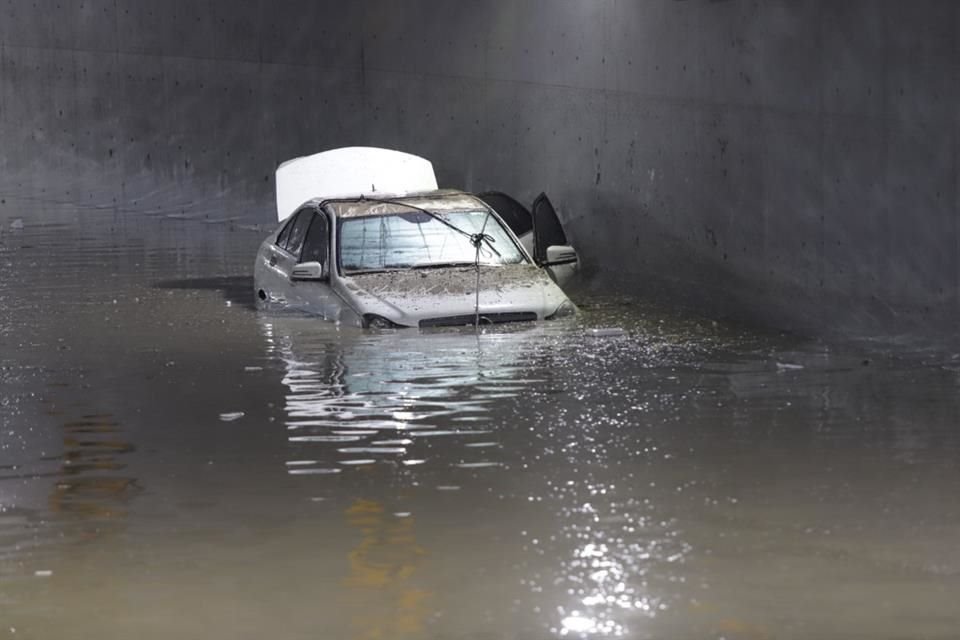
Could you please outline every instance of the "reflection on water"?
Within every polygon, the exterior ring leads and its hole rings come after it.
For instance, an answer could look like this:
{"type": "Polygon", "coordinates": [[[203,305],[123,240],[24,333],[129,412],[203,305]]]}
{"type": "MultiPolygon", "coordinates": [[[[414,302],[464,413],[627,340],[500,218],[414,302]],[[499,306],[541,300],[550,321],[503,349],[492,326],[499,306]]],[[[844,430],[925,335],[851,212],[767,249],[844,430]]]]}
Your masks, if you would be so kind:
{"type": "MultiPolygon", "coordinates": [[[[478,335],[466,329],[433,333],[336,331],[318,325],[313,318],[264,316],[260,321],[268,354],[284,364],[282,383],[288,390],[284,405],[291,454],[284,464],[289,475],[312,475],[327,486],[342,474],[378,464],[395,470],[387,476],[393,486],[470,492],[504,490],[496,470],[525,473],[556,455],[555,445],[570,440],[560,450],[574,462],[605,463],[605,447],[594,433],[602,422],[626,428],[631,407],[608,418],[603,411],[592,414],[594,424],[582,424],[567,399],[590,391],[590,376],[598,374],[594,365],[584,368],[580,362],[573,381],[566,375],[571,359],[596,362],[629,346],[636,354],[630,358],[641,369],[688,360],[696,349],[662,348],[653,336],[597,342],[577,323],[502,327],[478,335]],[[554,440],[540,452],[531,452],[526,443],[531,439],[554,440]],[[554,421],[542,422],[549,411],[557,413],[554,421]]],[[[551,479],[522,499],[557,503],[556,530],[543,540],[522,535],[513,543],[520,554],[544,556],[548,548],[554,563],[544,574],[547,586],[530,577],[520,582],[533,593],[548,591],[566,594],[551,603],[557,614],[543,624],[558,634],[629,636],[631,619],[654,617],[669,607],[657,581],[674,577],[670,566],[682,562],[691,547],[681,539],[674,520],[658,514],[650,499],[627,498],[618,502],[616,488],[586,471],[555,487],[551,479]]],[[[357,566],[375,541],[398,536],[373,534],[387,523],[399,530],[412,529],[416,511],[397,521],[377,501],[361,498],[346,511],[352,524],[365,523],[362,544],[350,553],[351,584],[374,585],[412,570],[413,565],[357,566]]],[[[409,563],[425,552],[417,546],[400,555],[409,563]]],[[[605,395],[623,393],[622,381],[603,390],[605,395]]],[[[386,621],[369,622],[382,632],[386,621]]]]}
{"type": "Polygon", "coordinates": [[[67,514],[93,519],[111,519],[121,517],[126,513],[124,505],[138,490],[137,480],[121,474],[126,466],[122,461],[122,456],[134,450],[133,445],[124,441],[118,423],[108,414],[89,414],[64,424],[63,452],[57,457],[61,462],[60,477],[55,484],[49,499],[50,510],[54,513],[67,514]]]}
{"type": "Polygon", "coordinates": [[[670,576],[669,565],[682,562],[691,548],[680,538],[676,520],[657,521],[651,504],[631,499],[622,504],[612,503],[601,506],[608,491],[606,487],[594,487],[591,492],[593,502],[585,501],[581,505],[564,509],[564,534],[575,546],[563,570],[558,586],[565,588],[570,597],[566,605],[558,609],[559,625],[552,629],[564,636],[570,633],[630,638],[630,629],[626,621],[654,617],[669,607],[663,593],[656,593],[651,581],[658,574],[670,576]]]}
{"type": "Polygon", "coordinates": [[[358,499],[345,512],[348,523],[360,532],[360,543],[348,553],[349,574],[344,581],[345,589],[358,591],[366,606],[364,613],[353,620],[357,640],[409,637],[422,631],[429,612],[430,592],[415,586],[416,571],[426,551],[417,544],[415,537],[415,517],[409,514],[389,514],[377,501],[358,499]]]}
{"type": "Polygon", "coordinates": [[[912,351],[876,345],[865,351],[747,333],[620,298],[584,299],[582,317],[558,323],[430,332],[345,330],[307,317],[256,313],[250,306],[249,267],[261,234],[108,215],[82,224],[66,215],[54,224],[26,224],[0,238],[0,638],[452,638],[644,638],[699,639],[913,638],[954,639],[960,622],[955,605],[960,593],[958,482],[960,359],[953,351],[912,351]],[[624,329],[601,337],[588,330],[599,326],[624,329]]]}
{"type": "Polygon", "coordinates": [[[490,439],[490,408],[546,381],[532,369],[531,359],[546,331],[528,326],[479,336],[465,331],[438,332],[425,337],[418,333],[402,332],[375,334],[346,330],[331,340],[330,332],[318,331],[314,318],[274,317],[261,319],[268,354],[282,360],[286,370],[281,382],[287,387],[285,423],[294,458],[287,461],[288,474],[335,474],[345,466],[385,463],[411,467],[429,463],[439,448],[444,450],[442,464],[473,470],[498,466],[499,441],[490,439]],[[460,453],[450,457],[451,449],[460,453]]]}

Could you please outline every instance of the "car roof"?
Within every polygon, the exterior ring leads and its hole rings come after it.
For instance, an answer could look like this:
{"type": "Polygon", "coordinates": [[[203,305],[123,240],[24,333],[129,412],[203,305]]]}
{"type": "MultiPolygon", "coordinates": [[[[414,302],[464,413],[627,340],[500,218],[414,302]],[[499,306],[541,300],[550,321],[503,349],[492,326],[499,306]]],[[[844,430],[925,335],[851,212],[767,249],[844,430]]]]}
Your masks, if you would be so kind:
{"type": "Polygon", "coordinates": [[[382,215],[402,212],[406,209],[401,205],[406,204],[432,211],[478,210],[487,211],[487,206],[475,196],[456,190],[436,190],[422,193],[406,195],[402,197],[380,199],[374,198],[327,199],[315,198],[312,203],[323,207],[338,218],[355,218],[382,215]]]}

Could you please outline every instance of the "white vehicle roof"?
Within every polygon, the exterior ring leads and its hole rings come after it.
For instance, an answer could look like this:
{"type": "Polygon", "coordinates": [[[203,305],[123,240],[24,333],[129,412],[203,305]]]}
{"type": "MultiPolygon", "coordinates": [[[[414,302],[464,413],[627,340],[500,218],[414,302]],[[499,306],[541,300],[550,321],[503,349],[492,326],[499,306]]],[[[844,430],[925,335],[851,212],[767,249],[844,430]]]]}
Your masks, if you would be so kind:
{"type": "Polygon", "coordinates": [[[326,199],[363,197],[382,198],[436,190],[438,186],[431,162],[421,157],[394,150],[370,147],[346,147],[288,160],[280,165],[276,172],[277,220],[284,220],[306,201],[318,198],[326,199]]]}

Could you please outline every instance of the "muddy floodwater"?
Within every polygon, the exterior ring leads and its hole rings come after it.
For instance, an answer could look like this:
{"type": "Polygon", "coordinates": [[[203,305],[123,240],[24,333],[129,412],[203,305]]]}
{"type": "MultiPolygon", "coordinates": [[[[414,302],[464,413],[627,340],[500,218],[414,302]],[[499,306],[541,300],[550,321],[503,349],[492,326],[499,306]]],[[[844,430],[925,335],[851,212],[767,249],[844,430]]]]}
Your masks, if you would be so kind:
{"type": "Polygon", "coordinates": [[[6,204],[0,226],[0,639],[386,639],[487,640],[568,638],[695,639],[954,639],[960,636],[960,357],[951,350],[863,342],[855,347],[752,333],[621,298],[585,296],[578,319],[484,330],[366,332],[295,315],[257,312],[252,307],[250,270],[262,232],[229,224],[67,209],[19,211],[6,204]],[[622,327],[624,334],[596,338],[590,328],[622,327]]]}

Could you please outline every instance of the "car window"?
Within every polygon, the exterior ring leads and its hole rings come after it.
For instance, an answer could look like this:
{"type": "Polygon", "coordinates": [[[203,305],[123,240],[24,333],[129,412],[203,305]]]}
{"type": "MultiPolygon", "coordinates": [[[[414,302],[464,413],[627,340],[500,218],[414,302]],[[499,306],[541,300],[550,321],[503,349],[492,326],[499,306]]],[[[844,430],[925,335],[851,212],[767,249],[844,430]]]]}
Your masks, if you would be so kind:
{"type": "Polygon", "coordinates": [[[436,217],[424,213],[404,211],[393,214],[346,219],[342,221],[339,233],[340,264],[346,273],[389,269],[422,268],[456,265],[473,265],[478,259],[483,265],[517,264],[527,261],[497,218],[484,211],[448,211],[438,213],[436,217]],[[481,243],[479,255],[469,236],[481,232],[490,239],[481,243]]]}
{"type": "Polygon", "coordinates": [[[293,221],[292,228],[285,242],[280,246],[290,253],[295,256],[299,255],[308,228],[314,213],[312,209],[304,209],[298,213],[296,219],[293,221]]]}
{"type": "Polygon", "coordinates": [[[304,240],[300,260],[300,262],[314,262],[326,263],[328,242],[328,226],[325,216],[321,214],[314,217],[304,240]]]}
{"type": "Polygon", "coordinates": [[[512,197],[500,192],[483,192],[477,196],[495,211],[517,236],[521,236],[531,231],[533,227],[532,217],[529,211],[512,197]]]}
{"type": "Polygon", "coordinates": [[[289,218],[286,223],[282,230],[278,236],[276,243],[277,246],[281,247],[285,246],[288,238],[293,227],[293,224],[297,216],[295,215],[289,218]]]}

